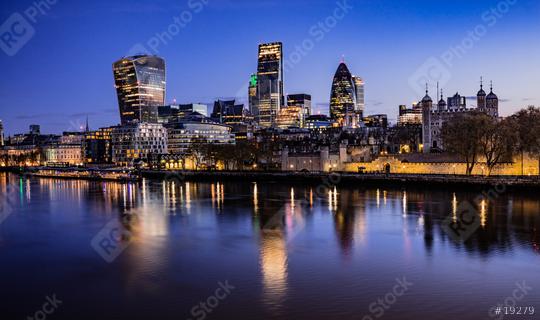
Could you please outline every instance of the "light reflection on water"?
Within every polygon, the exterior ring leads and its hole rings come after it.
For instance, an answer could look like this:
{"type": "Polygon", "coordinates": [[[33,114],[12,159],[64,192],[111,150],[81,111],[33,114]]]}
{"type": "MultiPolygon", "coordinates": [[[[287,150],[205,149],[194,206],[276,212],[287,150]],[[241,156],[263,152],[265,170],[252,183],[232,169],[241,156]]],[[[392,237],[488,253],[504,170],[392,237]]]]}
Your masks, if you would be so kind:
{"type": "Polygon", "coordinates": [[[1,297],[15,296],[20,300],[15,305],[25,310],[28,287],[39,293],[54,290],[83,299],[104,291],[117,298],[101,301],[105,308],[137,316],[149,311],[142,307],[151,302],[165,307],[151,314],[168,316],[172,307],[178,313],[189,316],[190,306],[211,293],[216,281],[229,280],[239,288],[217,312],[222,317],[252,318],[262,316],[287,319],[292,316],[316,319],[334,317],[351,318],[368,312],[367,305],[389,289],[395,277],[405,275],[417,282],[416,289],[388,312],[403,319],[439,315],[461,300],[455,315],[465,319],[483,318],[488,307],[511,293],[509,289],[516,280],[526,280],[534,287],[540,287],[538,268],[540,261],[540,200],[533,195],[507,193],[496,199],[480,201],[477,205],[482,227],[464,244],[454,243],[441,229],[441,222],[449,215],[455,220],[460,203],[474,200],[479,194],[473,191],[344,187],[329,187],[321,194],[315,186],[262,183],[151,181],[124,184],[73,180],[21,179],[13,175],[0,174],[0,190],[15,211],[0,226],[0,253],[14,263],[1,266],[0,280],[8,286],[12,280],[7,274],[30,272],[31,261],[42,260],[46,271],[42,277],[26,279],[17,291],[2,291],[1,297]],[[106,264],[87,244],[109,219],[119,219],[133,235],[129,248],[110,264],[106,264]],[[417,309],[415,301],[423,300],[430,311],[417,309]],[[94,273],[87,270],[89,264],[101,271],[94,273]],[[16,193],[7,193],[7,185],[17,189],[16,193]],[[120,301],[129,301],[130,308],[124,309],[120,301]],[[89,292],[79,291],[79,287],[89,287],[89,292]],[[77,276],[89,273],[92,277],[77,276]]]}

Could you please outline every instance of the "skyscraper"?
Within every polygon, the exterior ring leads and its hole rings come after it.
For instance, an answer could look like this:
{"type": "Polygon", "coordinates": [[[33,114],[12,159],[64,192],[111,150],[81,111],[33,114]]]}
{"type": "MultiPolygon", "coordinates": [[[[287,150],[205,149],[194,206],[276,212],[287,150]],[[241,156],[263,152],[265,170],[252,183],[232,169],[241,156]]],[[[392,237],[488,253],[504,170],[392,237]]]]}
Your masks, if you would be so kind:
{"type": "Polygon", "coordinates": [[[359,119],[357,111],[357,98],[356,100],[357,93],[353,79],[353,78],[348,68],[343,61],[338,67],[333,79],[331,91],[330,106],[330,112],[331,118],[337,122],[339,126],[346,127],[355,127],[359,124],[359,119]]]}
{"type": "Polygon", "coordinates": [[[249,110],[252,116],[254,116],[257,120],[258,118],[259,113],[258,106],[258,95],[257,86],[258,82],[257,75],[253,74],[250,78],[248,95],[249,99],[249,110]]]}
{"type": "Polygon", "coordinates": [[[304,129],[305,126],[305,120],[311,115],[312,103],[311,95],[307,94],[292,94],[287,96],[287,108],[299,108],[300,112],[299,117],[299,126],[304,129]]]}
{"type": "Polygon", "coordinates": [[[4,146],[4,130],[2,120],[0,120],[0,147],[3,146],[4,146]]]}
{"type": "Polygon", "coordinates": [[[355,86],[356,102],[356,111],[359,115],[359,118],[362,119],[364,113],[365,107],[365,90],[364,86],[365,84],[362,78],[355,76],[353,76],[353,82],[355,86]]]}
{"type": "Polygon", "coordinates": [[[265,127],[270,127],[275,125],[276,117],[284,103],[283,88],[283,55],[281,42],[263,44],[259,45],[257,80],[258,110],[258,115],[256,119],[260,126],[265,127]]]}
{"type": "Polygon", "coordinates": [[[122,124],[144,122],[157,123],[158,119],[158,112],[157,107],[165,105],[165,88],[166,84],[165,71],[165,63],[163,59],[156,56],[140,55],[121,59],[113,64],[113,70],[119,105],[121,121],[122,124]]]}

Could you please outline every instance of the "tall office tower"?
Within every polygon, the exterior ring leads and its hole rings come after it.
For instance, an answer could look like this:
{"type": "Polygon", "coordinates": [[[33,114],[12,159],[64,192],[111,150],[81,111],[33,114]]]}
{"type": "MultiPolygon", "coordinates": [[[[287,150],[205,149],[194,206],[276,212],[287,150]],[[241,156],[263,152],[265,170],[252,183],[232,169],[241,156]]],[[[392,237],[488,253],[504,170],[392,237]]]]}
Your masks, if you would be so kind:
{"type": "Polygon", "coordinates": [[[363,117],[364,112],[365,108],[365,84],[362,78],[355,76],[353,76],[353,82],[355,86],[356,102],[356,111],[359,115],[359,118],[362,119],[363,117]]]}
{"type": "Polygon", "coordinates": [[[357,103],[356,98],[356,91],[352,76],[344,61],[338,67],[333,79],[331,91],[330,106],[330,112],[331,118],[337,122],[340,127],[357,127],[359,122],[358,115],[356,112],[357,103]]]}
{"type": "Polygon", "coordinates": [[[282,42],[263,44],[259,45],[257,80],[257,90],[259,99],[258,104],[258,122],[261,127],[270,127],[275,125],[276,117],[284,103],[283,88],[283,61],[282,42]]]}
{"type": "Polygon", "coordinates": [[[0,147],[3,146],[4,146],[4,130],[2,120],[0,120],[0,147]]]}
{"type": "Polygon", "coordinates": [[[248,95],[249,99],[249,110],[252,116],[254,116],[257,120],[259,115],[258,106],[258,99],[257,82],[258,84],[257,76],[256,74],[252,74],[250,78],[248,95]]]}
{"type": "Polygon", "coordinates": [[[113,64],[113,70],[119,105],[121,121],[122,125],[133,123],[147,122],[154,123],[158,123],[158,111],[157,107],[165,105],[165,91],[166,87],[165,68],[165,63],[163,59],[157,56],[139,55],[121,59],[113,64]]]}
{"type": "Polygon", "coordinates": [[[311,114],[312,106],[312,102],[311,95],[307,94],[292,94],[287,96],[287,108],[295,108],[293,107],[299,108],[300,112],[299,117],[299,126],[304,129],[305,125],[305,121],[311,114]]]}

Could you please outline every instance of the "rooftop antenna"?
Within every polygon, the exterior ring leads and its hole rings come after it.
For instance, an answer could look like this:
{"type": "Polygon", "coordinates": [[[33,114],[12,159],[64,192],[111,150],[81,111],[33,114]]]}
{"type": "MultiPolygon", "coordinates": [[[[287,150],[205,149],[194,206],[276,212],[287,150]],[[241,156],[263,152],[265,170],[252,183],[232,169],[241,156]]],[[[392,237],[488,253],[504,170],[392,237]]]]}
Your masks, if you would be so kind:
{"type": "Polygon", "coordinates": [[[483,88],[483,78],[481,75],[480,79],[481,89],[483,88]]]}
{"type": "Polygon", "coordinates": [[[494,90],[493,89],[493,81],[490,81],[490,91],[494,90]]]}
{"type": "Polygon", "coordinates": [[[439,92],[439,81],[437,81],[437,89],[436,94],[440,93],[439,92]]]}

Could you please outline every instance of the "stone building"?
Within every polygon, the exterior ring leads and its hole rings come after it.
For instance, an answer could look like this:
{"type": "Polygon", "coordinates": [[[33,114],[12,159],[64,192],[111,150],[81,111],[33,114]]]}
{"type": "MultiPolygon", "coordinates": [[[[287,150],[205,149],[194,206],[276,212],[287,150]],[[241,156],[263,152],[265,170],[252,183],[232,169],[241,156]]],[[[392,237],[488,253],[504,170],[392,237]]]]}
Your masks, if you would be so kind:
{"type": "Polygon", "coordinates": [[[482,83],[480,89],[477,94],[477,108],[467,108],[466,103],[466,97],[460,96],[458,92],[453,96],[448,98],[446,102],[443,98],[442,89],[440,99],[435,106],[430,96],[426,84],[426,94],[420,103],[422,110],[422,131],[423,153],[439,152],[444,149],[441,132],[444,122],[451,121],[457,116],[475,111],[479,112],[483,112],[494,118],[498,118],[498,97],[493,92],[493,88],[491,85],[490,93],[486,95],[482,83]]]}

